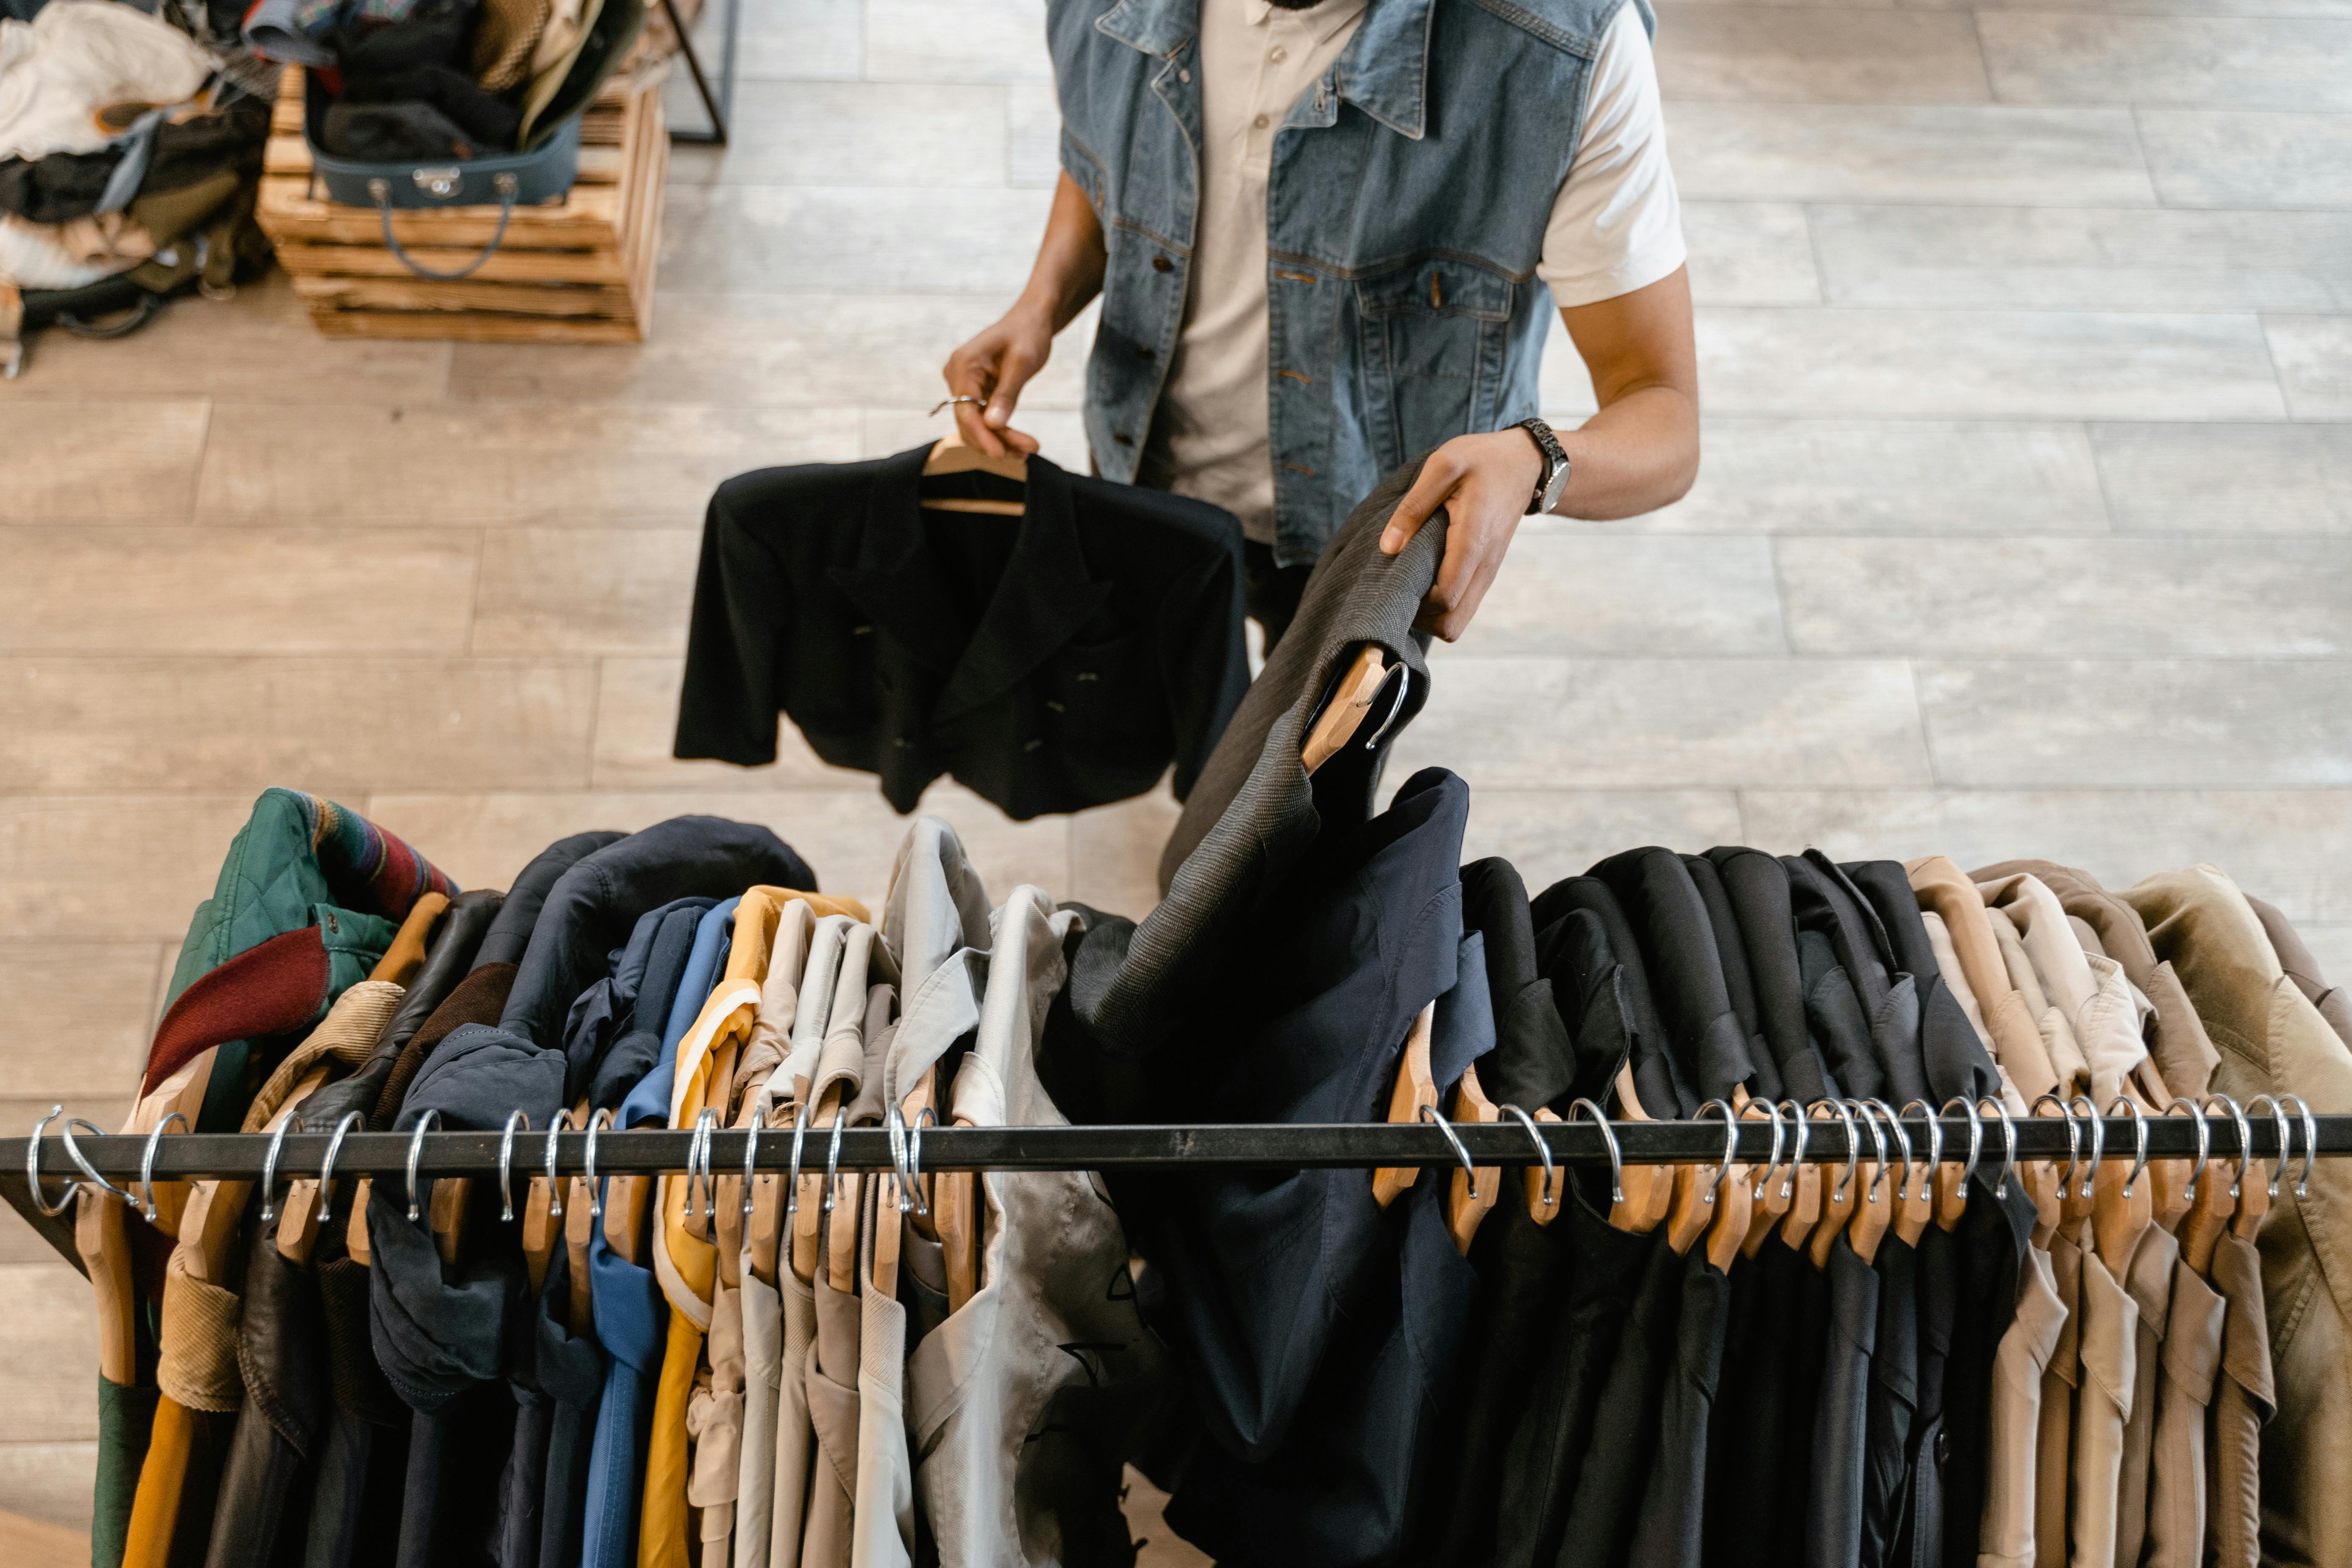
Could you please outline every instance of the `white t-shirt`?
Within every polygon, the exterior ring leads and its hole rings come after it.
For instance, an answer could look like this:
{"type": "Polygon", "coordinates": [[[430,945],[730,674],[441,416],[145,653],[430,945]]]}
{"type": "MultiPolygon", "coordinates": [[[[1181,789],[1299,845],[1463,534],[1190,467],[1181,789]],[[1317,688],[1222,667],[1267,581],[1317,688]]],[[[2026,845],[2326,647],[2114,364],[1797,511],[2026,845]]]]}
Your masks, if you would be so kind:
{"type": "MultiPolygon", "coordinates": [[[[1202,0],[1200,36],[1203,129],[1202,186],[1186,312],[1143,463],[1145,481],[1221,505],[1238,516],[1249,539],[1272,542],[1275,501],[1269,429],[1266,197],[1274,138],[1294,105],[1334,65],[1360,24],[1367,0],[1327,0],[1304,11],[1284,10],[1263,0],[1202,0]]],[[[1629,4],[1615,16],[1595,59],[1583,131],[1570,171],[1555,198],[1538,271],[1562,308],[1612,299],[1668,276],[1685,262],[1676,190],[1668,163],[1655,70],[1648,34],[1629,4]]]]}

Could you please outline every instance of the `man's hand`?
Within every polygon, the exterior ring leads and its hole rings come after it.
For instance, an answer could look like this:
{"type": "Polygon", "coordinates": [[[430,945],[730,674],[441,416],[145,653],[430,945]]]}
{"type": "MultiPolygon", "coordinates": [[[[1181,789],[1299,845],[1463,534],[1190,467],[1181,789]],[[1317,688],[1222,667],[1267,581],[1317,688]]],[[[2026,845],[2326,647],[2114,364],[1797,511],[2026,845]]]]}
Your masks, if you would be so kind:
{"type": "Polygon", "coordinates": [[[1023,386],[1048,362],[1054,333],[1050,319],[1023,303],[958,349],[949,360],[943,373],[950,395],[982,398],[982,404],[958,403],[952,410],[965,443],[992,457],[1034,455],[1040,445],[1034,437],[1009,427],[1023,386]]]}
{"type": "Polygon", "coordinates": [[[1414,624],[1450,643],[1458,639],[1470,623],[1496,574],[1544,470],[1543,458],[1527,431],[1515,427],[1499,432],[1454,437],[1430,455],[1413,486],[1394,510],[1380,542],[1383,553],[1399,553],[1441,505],[1449,516],[1444,559],[1414,624]]]}

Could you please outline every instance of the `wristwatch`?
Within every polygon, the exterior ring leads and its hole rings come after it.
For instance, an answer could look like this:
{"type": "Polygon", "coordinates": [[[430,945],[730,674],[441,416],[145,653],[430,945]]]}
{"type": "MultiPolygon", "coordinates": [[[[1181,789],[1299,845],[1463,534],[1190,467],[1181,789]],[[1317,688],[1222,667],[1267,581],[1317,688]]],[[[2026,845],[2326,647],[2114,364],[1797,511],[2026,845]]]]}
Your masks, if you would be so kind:
{"type": "Polygon", "coordinates": [[[1528,508],[1528,515],[1549,512],[1560,499],[1570,478],[1570,460],[1550,426],[1538,416],[1518,421],[1516,426],[1527,432],[1538,448],[1546,465],[1528,508]]]}

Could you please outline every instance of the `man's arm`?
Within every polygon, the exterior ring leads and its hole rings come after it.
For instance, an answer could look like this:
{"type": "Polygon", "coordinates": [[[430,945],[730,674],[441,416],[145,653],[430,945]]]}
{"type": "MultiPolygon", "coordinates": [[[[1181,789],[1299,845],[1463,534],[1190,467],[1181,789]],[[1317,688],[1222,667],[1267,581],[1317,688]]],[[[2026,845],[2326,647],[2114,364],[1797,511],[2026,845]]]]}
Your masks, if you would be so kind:
{"type": "Polygon", "coordinates": [[[965,442],[992,456],[1035,453],[1036,439],[1008,427],[1022,388],[1048,361],[1054,337],[1100,292],[1107,267],[1107,249],[1101,226],[1081,188],[1065,173],[1059,176],[1045,233],[1029,282],[1011,310],[959,349],[949,359],[943,374],[951,395],[984,398],[985,405],[958,404],[953,412],[965,442]]]}
{"type": "MultiPolygon", "coordinates": [[[[1600,410],[1578,430],[1557,432],[1571,463],[1570,481],[1554,510],[1573,519],[1607,520],[1636,515],[1671,503],[1686,493],[1697,471],[1699,453],[1696,360],[1687,269],[1682,269],[1620,298],[1562,310],[1563,321],[1591,376],[1600,410]]],[[[1460,638],[1491,585],[1543,469],[1542,458],[1527,431],[1513,429],[1454,437],[1430,456],[1414,486],[1396,509],[1380,543],[1384,553],[1397,553],[1440,505],[1450,514],[1445,557],[1416,624],[1450,642],[1460,638]]]]}

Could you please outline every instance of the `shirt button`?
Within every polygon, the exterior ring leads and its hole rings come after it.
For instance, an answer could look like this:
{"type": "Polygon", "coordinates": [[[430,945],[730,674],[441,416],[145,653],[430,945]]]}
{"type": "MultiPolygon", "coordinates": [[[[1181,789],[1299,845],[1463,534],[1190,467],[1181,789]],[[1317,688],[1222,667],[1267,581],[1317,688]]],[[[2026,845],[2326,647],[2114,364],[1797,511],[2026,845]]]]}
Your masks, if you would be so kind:
{"type": "Polygon", "coordinates": [[[1255,127],[1261,129],[1266,128],[1270,123],[1270,116],[1261,113],[1255,117],[1253,122],[1255,127]]]}
{"type": "Polygon", "coordinates": [[[1287,58],[1287,52],[1285,47],[1278,46],[1270,50],[1268,58],[1271,62],[1279,64],[1287,58]]]}
{"type": "Polygon", "coordinates": [[[1188,68],[1179,70],[1180,82],[1189,84],[1192,79],[1192,74],[1188,68]]]}

